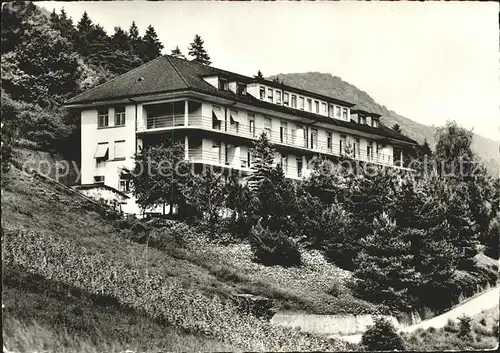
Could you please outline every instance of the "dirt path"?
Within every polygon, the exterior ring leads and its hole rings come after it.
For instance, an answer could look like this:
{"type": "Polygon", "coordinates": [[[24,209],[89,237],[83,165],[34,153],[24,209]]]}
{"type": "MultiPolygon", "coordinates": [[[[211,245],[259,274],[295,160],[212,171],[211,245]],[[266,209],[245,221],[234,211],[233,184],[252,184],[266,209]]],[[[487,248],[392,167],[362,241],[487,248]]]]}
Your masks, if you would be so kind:
{"type": "MultiPolygon", "coordinates": [[[[499,305],[499,285],[465,301],[445,313],[420,323],[409,326],[399,328],[399,331],[408,332],[412,332],[420,328],[426,329],[430,327],[440,328],[445,326],[449,319],[455,320],[459,317],[464,314],[471,316],[478,314],[482,311],[499,305]]],[[[357,335],[342,336],[338,337],[348,342],[357,343],[361,341],[361,334],[355,334],[357,335]]]]}

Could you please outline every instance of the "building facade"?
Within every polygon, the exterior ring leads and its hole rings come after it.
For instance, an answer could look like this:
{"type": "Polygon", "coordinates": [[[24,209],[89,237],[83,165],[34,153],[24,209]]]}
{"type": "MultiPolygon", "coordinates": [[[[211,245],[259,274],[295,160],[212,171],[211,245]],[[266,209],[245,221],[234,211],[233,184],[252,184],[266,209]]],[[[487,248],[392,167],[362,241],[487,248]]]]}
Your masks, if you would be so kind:
{"type": "MultiPolygon", "coordinates": [[[[168,56],[162,56],[152,61],[69,100],[66,107],[79,110],[81,117],[81,184],[103,183],[125,193],[129,192],[127,181],[120,178],[121,167],[133,167],[133,155],[142,148],[171,138],[184,142],[185,158],[194,164],[210,165],[243,173],[251,173],[252,161],[251,146],[261,133],[266,133],[277,150],[276,162],[281,163],[288,178],[299,179],[307,175],[309,162],[313,156],[320,154],[334,161],[346,156],[354,161],[371,163],[403,169],[404,151],[416,142],[380,124],[380,114],[371,112],[344,98],[330,97],[256,77],[249,77],[168,56]]],[[[128,209],[135,213],[134,201],[131,197],[128,209]]]]}

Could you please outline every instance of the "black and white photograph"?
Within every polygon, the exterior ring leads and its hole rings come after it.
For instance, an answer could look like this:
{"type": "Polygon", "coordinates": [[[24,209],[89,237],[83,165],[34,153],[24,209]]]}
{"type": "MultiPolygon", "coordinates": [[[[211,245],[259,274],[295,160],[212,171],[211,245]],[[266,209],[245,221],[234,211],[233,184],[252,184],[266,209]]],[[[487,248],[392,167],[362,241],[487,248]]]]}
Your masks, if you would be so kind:
{"type": "Polygon", "coordinates": [[[497,2],[379,1],[14,1],[1,4],[1,212],[3,353],[71,353],[432,351],[497,350],[499,341],[500,135],[500,6],[497,2]]]}

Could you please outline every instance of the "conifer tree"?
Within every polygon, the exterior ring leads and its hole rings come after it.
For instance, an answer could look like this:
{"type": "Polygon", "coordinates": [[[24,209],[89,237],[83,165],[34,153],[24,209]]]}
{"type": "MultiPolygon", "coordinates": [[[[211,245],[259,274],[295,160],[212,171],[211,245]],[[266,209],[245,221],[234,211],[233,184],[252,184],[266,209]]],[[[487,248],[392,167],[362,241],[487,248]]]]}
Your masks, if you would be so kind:
{"type": "Polygon", "coordinates": [[[395,124],[391,127],[392,129],[393,130],[400,133],[402,132],[400,125],[396,123],[397,124],[395,124]]]}
{"type": "Polygon", "coordinates": [[[129,29],[129,40],[130,38],[131,42],[134,42],[138,40],[140,36],[139,35],[139,31],[135,21],[133,21],[129,29]]]}
{"type": "Polygon", "coordinates": [[[259,138],[254,144],[252,151],[252,166],[251,168],[253,172],[247,178],[250,189],[253,190],[258,189],[260,185],[265,180],[270,178],[271,171],[273,167],[274,161],[274,157],[276,152],[270,141],[269,137],[266,133],[262,133],[259,138]]]}
{"type": "Polygon", "coordinates": [[[170,55],[174,57],[185,59],[186,59],[183,53],[180,51],[179,46],[176,46],[176,48],[172,49],[170,55]]]}
{"type": "Polygon", "coordinates": [[[408,229],[402,230],[384,213],[374,221],[373,232],[361,240],[362,250],[355,261],[357,265],[354,275],[360,280],[357,284],[357,289],[361,296],[373,302],[382,304],[392,309],[406,311],[411,310],[414,300],[410,289],[415,287],[418,280],[418,276],[413,265],[413,256],[410,249],[409,233],[414,231],[408,229]]]}
{"type": "Polygon", "coordinates": [[[190,45],[188,55],[192,57],[193,57],[192,61],[197,62],[204,65],[209,65],[211,64],[210,57],[206,51],[204,47],[204,42],[201,37],[197,34],[196,34],[193,41],[190,45]]]}
{"type": "Polygon", "coordinates": [[[77,36],[75,44],[75,48],[78,52],[84,56],[88,56],[92,52],[92,48],[90,46],[92,39],[93,32],[94,26],[87,12],[85,11],[80,19],[77,24],[77,36]]]}
{"type": "Polygon", "coordinates": [[[149,25],[147,28],[145,33],[142,39],[142,48],[141,59],[145,62],[151,61],[161,55],[161,52],[164,47],[162,43],[160,42],[157,34],[153,26],[149,25]]]}

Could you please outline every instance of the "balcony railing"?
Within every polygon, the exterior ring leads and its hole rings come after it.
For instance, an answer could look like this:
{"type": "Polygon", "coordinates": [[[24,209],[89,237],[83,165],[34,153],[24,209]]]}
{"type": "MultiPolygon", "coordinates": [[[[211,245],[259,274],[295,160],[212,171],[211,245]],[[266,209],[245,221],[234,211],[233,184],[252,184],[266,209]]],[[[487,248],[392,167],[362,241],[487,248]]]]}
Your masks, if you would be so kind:
{"type": "MultiPolygon", "coordinates": [[[[248,162],[247,158],[242,156],[238,158],[233,155],[228,154],[228,157],[222,152],[197,149],[188,149],[188,158],[190,162],[223,167],[228,167],[248,172],[251,172],[251,166],[248,162]]],[[[299,171],[295,165],[290,163],[294,162],[290,160],[284,169],[286,176],[292,178],[300,178],[307,174],[305,169],[299,171]]]]}
{"type": "MultiPolygon", "coordinates": [[[[266,132],[272,143],[278,146],[283,146],[297,148],[338,157],[346,157],[351,159],[385,165],[394,165],[395,161],[392,155],[376,151],[376,144],[374,143],[369,154],[367,148],[360,149],[358,145],[354,150],[354,144],[350,144],[349,153],[347,153],[347,144],[344,140],[342,144],[331,141],[330,143],[326,141],[315,139],[311,139],[311,134],[304,138],[303,130],[288,129],[283,131],[273,131],[269,128],[257,127],[253,125],[242,124],[216,120],[211,117],[196,115],[190,115],[188,118],[188,127],[195,127],[213,131],[219,131],[223,133],[255,140],[259,137],[262,132],[266,132]]],[[[148,117],[146,121],[147,130],[163,128],[174,128],[184,126],[184,115],[164,115],[166,116],[148,117]]],[[[206,150],[202,153],[208,153],[206,150]]]]}

